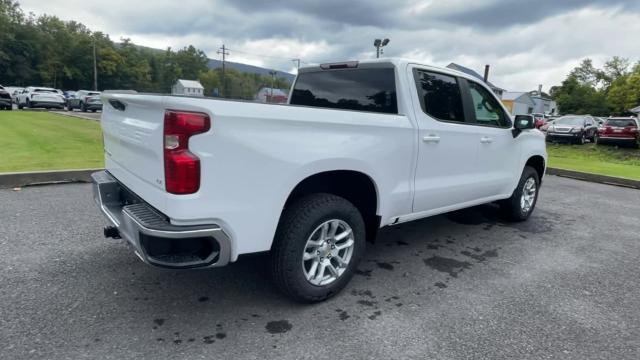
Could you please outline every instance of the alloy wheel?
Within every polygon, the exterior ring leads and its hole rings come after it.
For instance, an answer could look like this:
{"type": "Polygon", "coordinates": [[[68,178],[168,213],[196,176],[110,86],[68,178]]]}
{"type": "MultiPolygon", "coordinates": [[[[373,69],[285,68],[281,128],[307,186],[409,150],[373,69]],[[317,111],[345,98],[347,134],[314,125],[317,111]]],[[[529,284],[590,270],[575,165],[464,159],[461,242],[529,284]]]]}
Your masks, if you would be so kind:
{"type": "Polygon", "coordinates": [[[522,213],[528,213],[532,209],[536,196],[537,187],[535,179],[533,177],[529,177],[525,182],[523,188],[520,202],[521,206],[522,213]]]}
{"type": "Polygon", "coordinates": [[[353,255],[355,242],[352,228],[345,221],[337,219],[333,219],[324,222],[317,227],[308,238],[303,252],[302,261],[302,266],[306,280],[316,286],[322,286],[330,284],[337,280],[345,271],[349,264],[353,255]]]}

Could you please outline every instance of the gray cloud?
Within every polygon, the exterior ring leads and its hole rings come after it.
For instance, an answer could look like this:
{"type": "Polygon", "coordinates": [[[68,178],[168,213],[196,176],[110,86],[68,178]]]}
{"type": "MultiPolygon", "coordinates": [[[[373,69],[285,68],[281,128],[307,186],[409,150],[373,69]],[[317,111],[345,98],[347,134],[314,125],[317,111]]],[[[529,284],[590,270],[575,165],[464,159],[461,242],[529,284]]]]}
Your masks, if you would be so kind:
{"type": "Polygon", "coordinates": [[[538,0],[534,1],[524,0],[504,0],[502,1],[493,1],[489,2],[484,6],[474,9],[468,10],[461,9],[448,15],[443,16],[443,20],[465,26],[497,29],[520,24],[531,24],[542,20],[548,17],[555,16],[571,11],[587,7],[608,8],[615,8],[623,10],[637,10],[640,6],[640,1],[636,0],[538,0]]]}
{"type": "Polygon", "coordinates": [[[481,70],[484,64],[491,64],[493,82],[512,91],[531,89],[541,82],[548,86],[559,83],[571,67],[587,56],[594,58],[597,64],[614,55],[637,58],[640,53],[635,37],[627,35],[640,33],[640,0],[549,0],[527,1],[505,0],[446,0],[386,0],[321,1],[196,0],[140,2],[132,6],[130,0],[48,0],[22,0],[23,7],[38,14],[46,13],[83,22],[91,28],[105,31],[114,37],[127,36],[144,45],[162,48],[169,46],[177,48],[192,44],[204,50],[212,57],[216,57],[216,50],[223,42],[232,49],[231,59],[284,70],[292,70],[291,58],[301,58],[306,63],[373,57],[373,38],[388,37],[392,40],[385,50],[385,56],[406,56],[437,65],[445,65],[453,61],[481,70]]]}

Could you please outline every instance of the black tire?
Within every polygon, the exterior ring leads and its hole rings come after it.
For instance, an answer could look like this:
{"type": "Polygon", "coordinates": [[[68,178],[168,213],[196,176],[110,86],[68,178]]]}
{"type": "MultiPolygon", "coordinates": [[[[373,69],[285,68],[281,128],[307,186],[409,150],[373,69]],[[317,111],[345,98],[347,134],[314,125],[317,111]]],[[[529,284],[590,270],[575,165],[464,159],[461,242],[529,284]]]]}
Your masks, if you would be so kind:
{"type": "Polygon", "coordinates": [[[26,99],[26,103],[25,104],[26,108],[31,108],[32,106],[32,105],[29,99],[26,99]]]}
{"type": "Polygon", "coordinates": [[[525,166],[518,185],[509,199],[504,200],[499,203],[506,218],[511,221],[519,222],[527,220],[535,208],[540,188],[540,180],[537,172],[533,167],[525,166]],[[525,211],[522,206],[521,200],[525,184],[529,178],[533,178],[535,182],[535,195],[533,201],[529,209],[525,211]]]}
{"type": "Polygon", "coordinates": [[[17,106],[19,110],[22,110],[23,108],[23,104],[22,106],[19,102],[17,105],[17,106]]]}
{"type": "Polygon", "coordinates": [[[331,194],[319,193],[304,197],[296,201],[284,210],[277,229],[270,255],[269,267],[272,278],[277,287],[286,295],[296,301],[309,303],[322,301],[334,295],[344,288],[353,275],[364,252],[365,246],[365,225],[362,216],[356,207],[345,199],[331,194]],[[342,220],[351,227],[354,241],[352,257],[343,273],[331,283],[324,285],[315,285],[310,283],[304,275],[302,259],[307,240],[320,225],[329,220],[342,220]]]}
{"type": "Polygon", "coordinates": [[[69,104],[67,104],[66,109],[67,111],[71,112],[73,111],[73,107],[69,104]]]}
{"type": "Polygon", "coordinates": [[[87,110],[86,105],[82,102],[81,101],[80,107],[82,112],[87,112],[87,110]]]}
{"type": "Polygon", "coordinates": [[[584,145],[586,140],[586,134],[584,133],[582,133],[580,137],[574,142],[579,145],[584,145]]]}

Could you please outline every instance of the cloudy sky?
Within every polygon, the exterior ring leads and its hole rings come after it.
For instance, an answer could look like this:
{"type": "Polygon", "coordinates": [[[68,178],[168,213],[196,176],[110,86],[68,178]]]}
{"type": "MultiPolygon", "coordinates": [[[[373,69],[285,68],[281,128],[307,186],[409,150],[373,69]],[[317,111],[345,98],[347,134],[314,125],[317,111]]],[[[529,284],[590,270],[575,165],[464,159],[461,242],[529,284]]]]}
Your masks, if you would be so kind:
{"type": "Polygon", "coordinates": [[[582,58],[591,57],[598,66],[614,55],[640,60],[640,0],[366,0],[279,1],[243,0],[166,0],[144,1],[120,0],[20,0],[23,9],[34,13],[55,15],[65,20],[78,20],[93,29],[108,33],[114,41],[126,36],[138,44],[159,48],[179,48],[191,44],[203,50],[212,58],[218,58],[216,51],[223,43],[230,48],[229,60],[294,72],[292,58],[301,58],[302,64],[375,57],[374,37],[387,37],[391,39],[383,55],[405,57],[440,66],[455,62],[481,72],[486,64],[491,64],[490,80],[497,85],[513,91],[535,89],[539,83],[546,89],[560,82],[582,58]]]}

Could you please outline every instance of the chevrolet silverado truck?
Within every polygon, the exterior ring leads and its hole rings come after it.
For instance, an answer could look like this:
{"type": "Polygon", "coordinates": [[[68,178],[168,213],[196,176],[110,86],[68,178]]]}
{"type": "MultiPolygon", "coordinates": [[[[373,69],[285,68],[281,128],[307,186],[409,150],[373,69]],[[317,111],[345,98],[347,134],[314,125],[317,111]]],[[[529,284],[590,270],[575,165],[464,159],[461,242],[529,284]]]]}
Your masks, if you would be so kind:
{"type": "Polygon", "coordinates": [[[293,299],[305,302],[321,301],[339,292],[352,277],[364,253],[366,241],[373,241],[379,228],[495,201],[510,220],[525,221],[534,209],[545,170],[547,156],[544,135],[534,127],[532,116],[513,119],[485,83],[460,72],[399,59],[383,59],[326,64],[301,68],[291,90],[289,103],[281,105],[184,96],[102,93],[105,170],[93,174],[95,200],[111,224],[103,229],[106,237],[126,239],[142,262],[161,267],[181,269],[217,267],[236,261],[241,255],[269,251],[269,270],[276,286],[293,299]]]}

